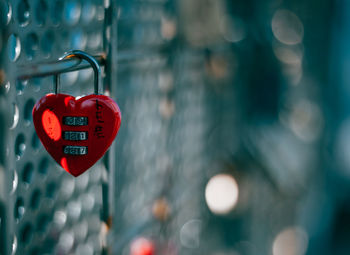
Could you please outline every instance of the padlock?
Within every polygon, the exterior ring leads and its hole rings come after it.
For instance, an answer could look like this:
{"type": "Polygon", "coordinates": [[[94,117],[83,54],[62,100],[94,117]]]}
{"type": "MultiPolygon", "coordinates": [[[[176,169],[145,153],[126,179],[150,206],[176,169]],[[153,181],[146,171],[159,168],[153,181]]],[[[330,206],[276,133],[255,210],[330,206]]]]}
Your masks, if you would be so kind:
{"type": "Polygon", "coordinates": [[[48,94],[41,98],[35,105],[32,112],[34,125],[38,136],[40,140],[50,155],[68,172],[74,176],[78,176],[83,173],[92,166],[103,156],[110,146],[117,135],[121,122],[121,112],[116,102],[108,96],[102,95],[101,70],[98,63],[93,57],[82,51],[74,50],[64,55],[60,60],[72,58],[77,58],[85,60],[90,63],[94,71],[94,94],[82,97],[78,99],[70,95],[59,93],[59,74],[55,75],[54,89],[55,93],[48,94]]]}

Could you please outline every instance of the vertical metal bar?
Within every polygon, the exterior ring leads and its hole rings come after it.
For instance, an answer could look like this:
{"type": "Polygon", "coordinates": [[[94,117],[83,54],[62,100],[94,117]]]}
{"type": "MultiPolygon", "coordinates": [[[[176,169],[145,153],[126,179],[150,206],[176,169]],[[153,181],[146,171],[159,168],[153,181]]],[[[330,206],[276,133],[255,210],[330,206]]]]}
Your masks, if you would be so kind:
{"type": "Polygon", "coordinates": [[[53,89],[55,94],[58,94],[59,93],[60,79],[60,75],[56,74],[58,75],[54,75],[53,79],[54,79],[53,83],[54,85],[54,89],[53,89]]]}
{"type": "MultiPolygon", "coordinates": [[[[10,118],[8,118],[9,112],[9,94],[5,92],[4,84],[6,80],[12,80],[13,68],[8,64],[7,55],[7,50],[2,50],[0,53],[0,254],[3,255],[11,254],[11,244],[13,236],[13,222],[12,211],[13,198],[9,194],[9,192],[12,182],[9,182],[10,178],[10,170],[13,164],[10,159],[12,155],[9,144],[11,141],[9,134],[9,126],[10,118]]],[[[1,34],[0,42],[2,46],[2,49],[7,49],[6,35],[9,33],[7,25],[0,28],[1,34]]]]}
{"type": "MultiPolygon", "coordinates": [[[[2,141],[0,144],[0,255],[4,255],[7,254],[7,238],[6,238],[8,235],[6,229],[6,222],[7,219],[6,214],[6,207],[5,203],[6,199],[6,183],[5,170],[3,166],[4,165],[5,153],[5,139],[2,139],[2,141]]],[[[1,111],[0,113],[0,124],[1,122],[0,131],[0,137],[5,138],[5,129],[6,125],[3,124],[5,120],[4,116],[1,111]]],[[[2,102],[1,92],[0,95],[0,106],[2,102]]],[[[0,110],[4,109],[1,106],[0,110]]]]}
{"type": "MultiPolygon", "coordinates": [[[[103,48],[106,55],[106,61],[104,69],[105,74],[104,83],[104,91],[108,94],[115,95],[113,89],[115,89],[117,80],[117,60],[116,56],[117,52],[117,6],[116,1],[105,0],[105,13],[103,41],[103,48]]],[[[103,202],[105,206],[104,207],[106,215],[104,215],[104,220],[107,224],[110,231],[108,240],[113,239],[113,227],[114,205],[115,181],[115,171],[116,167],[115,150],[115,144],[113,143],[105,157],[106,161],[105,161],[108,177],[102,185],[103,189],[103,202]]],[[[109,247],[109,252],[111,252],[111,247],[109,247]]]]}

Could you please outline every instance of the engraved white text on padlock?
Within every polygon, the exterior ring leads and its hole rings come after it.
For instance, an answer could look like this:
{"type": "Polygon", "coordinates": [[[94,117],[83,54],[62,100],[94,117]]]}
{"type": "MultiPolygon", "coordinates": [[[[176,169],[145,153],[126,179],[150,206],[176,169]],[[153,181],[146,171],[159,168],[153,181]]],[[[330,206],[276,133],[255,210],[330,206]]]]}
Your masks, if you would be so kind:
{"type": "Polygon", "coordinates": [[[75,126],[83,126],[88,125],[88,117],[72,116],[67,116],[63,118],[63,123],[64,125],[75,126]]]}
{"type": "Polygon", "coordinates": [[[85,146],[64,146],[64,154],[73,155],[86,155],[88,150],[89,149],[85,146]]]}
{"type": "Polygon", "coordinates": [[[88,136],[87,132],[85,131],[64,131],[63,134],[64,140],[76,141],[80,141],[87,140],[88,136]]]}

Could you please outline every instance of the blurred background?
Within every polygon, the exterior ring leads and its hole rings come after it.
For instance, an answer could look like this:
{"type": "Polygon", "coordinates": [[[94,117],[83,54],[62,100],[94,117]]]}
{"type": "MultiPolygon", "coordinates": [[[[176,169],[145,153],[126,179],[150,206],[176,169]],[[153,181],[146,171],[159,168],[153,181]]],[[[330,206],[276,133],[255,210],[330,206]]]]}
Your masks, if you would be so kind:
{"type": "Polygon", "coordinates": [[[0,254],[52,254],[191,255],[350,255],[350,86],[350,32],[350,2],[343,0],[134,0],[115,1],[89,0],[0,0],[1,38],[0,43],[0,254]],[[106,156],[87,172],[77,178],[70,176],[51,159],[37,138],[32,122],[31,111],[36,101],[52,90],[52,73],[61,73],[62,92],[77,96],[93,93],[92,71],[85,66],[76,66],[73,73],[59,66],[57,60],[64,52],[79,48],[97,57],[104,71],[104,89],[120,106],[122,113],[122,125],[116,140],[106,156]]]}

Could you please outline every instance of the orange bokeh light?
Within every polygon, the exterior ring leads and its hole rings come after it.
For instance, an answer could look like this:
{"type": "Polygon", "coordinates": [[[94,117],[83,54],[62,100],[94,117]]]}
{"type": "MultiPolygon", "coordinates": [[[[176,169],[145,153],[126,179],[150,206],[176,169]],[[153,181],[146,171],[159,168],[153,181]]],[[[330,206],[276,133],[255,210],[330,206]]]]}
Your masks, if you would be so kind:
{"type": "Polygon", "coordinates": [[[57,141],[61,138],[61,126],[59,121],[57,117],[51,110],[47,109],[43,112],[42,119],[42,124],[44,129],[46,133],[52,140],[57,141]]]}

